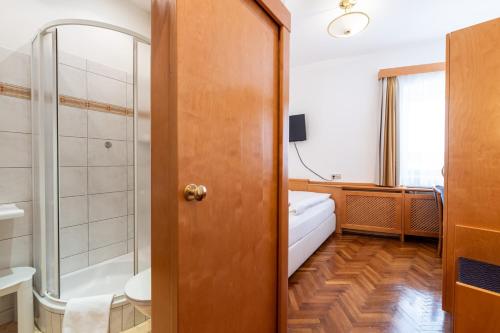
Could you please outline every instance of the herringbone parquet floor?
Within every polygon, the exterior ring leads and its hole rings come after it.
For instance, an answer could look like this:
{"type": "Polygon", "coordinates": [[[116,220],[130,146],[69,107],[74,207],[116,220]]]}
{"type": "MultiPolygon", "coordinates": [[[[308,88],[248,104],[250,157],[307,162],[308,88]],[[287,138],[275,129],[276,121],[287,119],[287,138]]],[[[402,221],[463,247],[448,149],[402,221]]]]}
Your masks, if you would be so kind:
{"type": "Polygon", "coordinates": [[[450,318],[441,309],[441,259],[436,256],[436,243],[417,241],[409,241],[402,243],[397,239],[369,236],[344,234],[331,237],[316,252],[289,280],[289,309],[288,332],[293,333],[394,332],[408,333],[417,332],[450,332],[450,318]]]}

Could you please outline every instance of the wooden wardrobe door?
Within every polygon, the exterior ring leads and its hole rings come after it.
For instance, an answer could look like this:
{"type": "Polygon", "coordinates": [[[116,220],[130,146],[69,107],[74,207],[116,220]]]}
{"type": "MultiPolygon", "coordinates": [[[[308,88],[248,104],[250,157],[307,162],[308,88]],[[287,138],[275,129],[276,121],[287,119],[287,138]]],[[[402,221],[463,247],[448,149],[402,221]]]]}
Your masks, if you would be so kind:
{"type": "Polygon", "coordinates": [[[500,184],[500,19],[497,19],[449,34],[447,44],[447,147],[445,181],[445,263],[444,304],[446,309],[454,311],[454,328],[456,332],[500,332],[500,295],[493,279],[495,270],[498,274],[500,267],[500,184]]]}
{"type": "Polygon", "coordinates": [[[246,332],[271,333],[278,332],[280,314],[286,313],[286,268],[286,246],[287,219],[286,158],[283,147],[286,140],[286,55],[288,36],[285,26],[289,20],[289,14],[279,1],[230,0],[189,0],[165,1],[156,0],[152,8],[153,89],[152,104],[152,236],[153,308],[152,324],[154,333],[175,332],[246,332]],[[187,201],[182,194],[188,184],[204,185],[208,191],[204,200],[187,201]]]}

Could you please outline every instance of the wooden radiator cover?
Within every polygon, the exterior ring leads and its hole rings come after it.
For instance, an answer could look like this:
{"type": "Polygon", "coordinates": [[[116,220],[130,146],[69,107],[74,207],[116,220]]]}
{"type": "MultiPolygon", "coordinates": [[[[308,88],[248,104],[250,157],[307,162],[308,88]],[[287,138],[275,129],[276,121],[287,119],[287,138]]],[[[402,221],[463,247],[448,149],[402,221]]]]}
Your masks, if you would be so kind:
{"type": "Polygon", "coordinates": [[[382,232],[385,233],[400,234],[402,229],[402,197],[400,193],[369,192],[353,191],[345,191],[345,212],[342,228],[356,230],[382,232]]]}
{"type": "Polygon", "coordinates": [[[405,214],[404,233],[408,235],[435,237],[439,237],[439,214],[435,199],[432,194],[405,194],[405,214]]]}
{"type": "Polygon", "coordinates": [[[344,230],[356,230],[368,232],[394,234],[399,235],[403,241],[405,235],[433,237],[439,237],[440,218],[437,204],[432,190],[425,188],[391,187],[381,187],[374,184],[339,183],[312,182],[307,180],[293,179],[290,183],[290,190],[330,193],[335,201],[335,213],[337,217],[337,232],[341,233],[344,230]]]}

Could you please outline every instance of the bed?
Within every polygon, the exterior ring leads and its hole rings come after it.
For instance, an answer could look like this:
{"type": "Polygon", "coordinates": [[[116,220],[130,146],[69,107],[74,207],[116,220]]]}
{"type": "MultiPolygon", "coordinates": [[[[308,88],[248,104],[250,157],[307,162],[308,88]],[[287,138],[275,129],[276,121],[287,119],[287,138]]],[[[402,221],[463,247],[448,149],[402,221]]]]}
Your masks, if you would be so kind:
{"type": "Polygon", "coordinates": [[[289,277],[304,263],[335,230],[336,218],[335,213],[335,204],[328,194],[298,191],[289,191],[289,239],[288,243],[289,247],[288,274],[289,277]]]}

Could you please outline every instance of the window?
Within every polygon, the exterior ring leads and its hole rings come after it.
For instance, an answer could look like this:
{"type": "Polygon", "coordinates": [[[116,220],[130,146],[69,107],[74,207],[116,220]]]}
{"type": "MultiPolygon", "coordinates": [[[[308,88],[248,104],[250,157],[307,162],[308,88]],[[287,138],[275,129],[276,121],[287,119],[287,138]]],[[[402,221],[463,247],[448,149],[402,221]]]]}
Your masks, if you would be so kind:
{"type": "Polygon", "coordinates": [[[434,72],[422,74],[402,76],[398,77],[399,90],[398,101],[398,120],[399,180],[399,185],[422,187],[429,187],[439,184],[443,184],[443,178],[441,173],[444,163],[445,119],[445,72],[434,72]]]}

